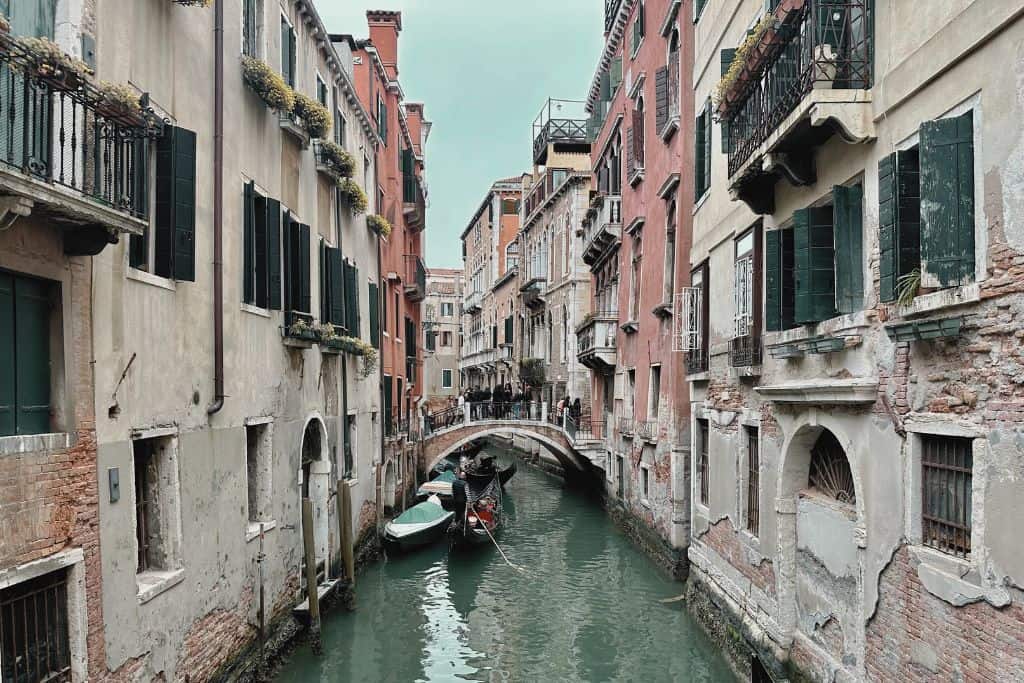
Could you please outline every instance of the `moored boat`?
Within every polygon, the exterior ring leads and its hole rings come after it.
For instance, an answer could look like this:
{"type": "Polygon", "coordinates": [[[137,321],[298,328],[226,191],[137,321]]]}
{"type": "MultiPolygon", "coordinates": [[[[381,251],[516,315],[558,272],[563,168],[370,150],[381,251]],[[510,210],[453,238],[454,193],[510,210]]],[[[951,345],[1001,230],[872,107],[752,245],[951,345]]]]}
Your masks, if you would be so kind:
{"type": "Polygon", "coordinates": [[[417,491],[417,502],[422,501],[433,495],[438,497],[445,508],[452,509],[452,485],[456,479],[456,475],[454,471],[448,470],[431,480],[421,485],[417,491]]]}
{"type": "Polygon", "coordinates": [[[432,494],[427,500],[408,509],[385,526],[384,541],[390,546],[408,550],[431,543],[442,537],[449,527],[454,516],[454,512],[445,510],[439,497],[432,494]]]}
{"type": "Polygon", "coordinates": [[[453,486],[453,496],[456,507],[456,515],[449,529],[453,542],[457,545],[481,545],[493,542],[502,522],[501,493],[501,484],[496,475],[482,487],[471,481],[456,480],[453,486]]]}

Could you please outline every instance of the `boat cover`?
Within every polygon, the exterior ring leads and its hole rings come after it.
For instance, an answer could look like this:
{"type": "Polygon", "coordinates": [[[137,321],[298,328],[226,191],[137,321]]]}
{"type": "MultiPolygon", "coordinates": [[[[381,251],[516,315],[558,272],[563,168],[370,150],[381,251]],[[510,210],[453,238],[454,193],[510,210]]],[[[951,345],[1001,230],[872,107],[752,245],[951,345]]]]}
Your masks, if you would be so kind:
{"type": "Polygon", "coordinates": [[[391,523],[396,524],[423,524],[437,520],[449,514],[438,502],[434,502],[435,496],[410,508],[404,512],[391,523]]]}

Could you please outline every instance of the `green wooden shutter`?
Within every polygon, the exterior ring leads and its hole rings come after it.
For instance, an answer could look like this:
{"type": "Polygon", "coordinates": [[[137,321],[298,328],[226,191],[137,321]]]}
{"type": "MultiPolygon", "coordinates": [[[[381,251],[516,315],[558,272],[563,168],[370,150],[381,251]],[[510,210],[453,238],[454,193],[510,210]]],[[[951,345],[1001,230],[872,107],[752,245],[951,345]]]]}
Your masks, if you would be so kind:
{"type": "Polygon", "coordinates": [[[612,89],[611,88],[611,79],[609,71],[604,71],[601,75],[599,83],[599,103],[605,103],[610,101],[612,89]]]}
{"type": "Polygon", "coordinates": [[[298,223],[292,219],[290,212],[286,210],[283,221],[283,252],[284,274],[283,280],[284,290],[284,311],[295,311],[298,296],[298,265],[297,242],[298,223]]]}
{"type": "Polygon", "coordinates": [[[282,284],[281,232],[282,223],[280,202],[269,197],[266,201],[267,269],[267,307],[279,311],[282,307],[282,284]]]}
{"type": "Polygon", "coordinates": [[[370,340],[374,348],[380,348],[380,331],[379,326],[380,304],[380,299],[378,287],[376,283],[371,282],[368,286],[368,305],[370,328],[370,340]]]}
{"type": "Polygon", "coordinates": [[[345,289],[343,279],[343,264],[341,250],[334,248],[327,249],[328,257],[329,290],[330,296],[330,322],[338,326],[345,326],[345,289]]]}
{"type": "Polygon", "coordinates": [[[795,211],[793,221],[793,229],[795,272],[795,322],[802,324],[810,324],[832,317],[835,313],[835,278],[832,212],[831,207],[814,207],[795,211]]]}
{"type": "Polygon", "coordinates": [[[426,350],[431,352],[436,351],[436,338],[437,332],[431,330],[427,330],[425,334],[425,346],[426,350]]]}
{"type": "Polygon", "coordinates": [[[14,275],[0,271],[0,436],[8,436],[16,433],[16,421],[15,417],[16,393],[15,327],[14,308],[14,275]]]}
{"type": "Polygon", "coordinates": [[[710,189],[711,185],[712,161],[713,155],[712,151],[713,129],[712,103],[710,99],[705,103],[704,122],[704,155],[703,159],[704,163],[704,171],[703,176],[705,189],[710,189]]]}
{"type": "Polygon", "coordinates": [[[896,257],[898,245],[897,236],[898,209],[899,195],[897,185],[897,153],[894,152],[881,159],[878,164],[879,220],[879,299],[884,302],[895,301],[897,294],[897,282],[899,276],[896,257]]]}
{"type": "Polygon", "coordinates": [[[319,300],[319,310],[318,317],[321,322],[325,323],[329,322],[329,290],[328,269],[326,251],[327,247],[324,240],[321,236],[318,241],[318,274],[319,282],[318,286],[319,300]]]}
{"type": "Polygon", "coordinates": [[[852,187],[838,186],[833,187],[833,215],[835,258],[836,307],[839,313],[851,313],[863,309],[863,232],[862,228],[863,202],[863,190],[859,184],[852,187]]]}
{"type": "Polygon", "coordinates": [[[504,327],[504,342],[507,344],[513,344],[514,328],[514,319],[512,315],[505,318],[504,327]]]}
{"type": "Polygon", "coordinates": [[[243,302],[251,304],[255,302],[255,197],[254,182],[250,181],[244,185],[243,194],[243,302]]]}
{"type": "Polygon", "coordinates": [[[15,296],[14,313],[16,373],[16,430],[19,435],[50,432],[50,310],[49,285],[43,281],[29,278],[16,278],[14,289],[15,296]]]}
{"type": "Polygon", "coordinates": [[[969,112],[962,116],[923,123],[920,129],[921,254],[922,268],[922,285],[927,286],[947,287],[972,282],[975,274],[974,233],[974,179],[973,114],[969,112]]]}
{"type": "Polygon", "coordinates": [[[311,301],[310,242],[310,227],[305,224],[298,224],[298,245],[299,249],[298,256],[299,261],[298,266],[298,302],[299,310],[306,313],[312,313],[311,301]]]}
{"type": "Polygon", "coordinates": [[[174,179],[174,144],[176,138],[173,127],[166,127],[162,136],[157,140],[155,172],[155,194],[153,224],[154,238],[154,273],[159,276],[169,278],[173,275],[174,201],[175,184],[174,179]]]}
{"type": "Polygon", "coordinates": [[[780,236],[783,231],[779,230],[772,230],[765,233],[765,327],[767,331],[778,331],[782,330],[782,271],[781,244],[780,236]]]}
{"type": "MultiPolygon", "coordinates": [[[[728,71],[734,58],[736,52],[735,48],[720,49],[721,75],[724,77],[728,71]]],[[[729,119],[723,118],[721,122],[721,152],[727,154],[731,151],[730,146],[729,119]]]]}
{"type": "Polygon", "coordinates": [[[669,100],[668,77],[669,74],[668,67],[660,67],[655,74],[655,102],[656,128],[659,135],[662,132],[668,122],[670,105],[669,100]]]}
{"type": "Polygon", "coordinates": [[[392,379],[389,375],[384,375],[383,380],[383,390],[384,418],[386,433],[391,433],[393,416],[392,413],[392,379]]]}
{"type": "Polygon", "coordinates": [[[192,131],[182,128],[174,127],[173,132],[175,138],[174,145],[174,279],[181,281],[195,281],[196,164],[196,134],[192,131]]]}
{"type": "Polygon", "coordinates": [[[253,300],[256,306],[268,308],[269,246],[267,219],[267,199],[256,195],[252,205],[253,224],[254,284],[255,295],[253,300]]]}
{"type": "Polygon", "coordinates": [[[703,195],[706,189],[705,166],[705,158],[707,150],[705,143],[705,130],[706,124],[703,110],[696,118],[695,125],[695,167],[694,171],[695,181],[695,201],[700,199],[703,195]]]}
{"type": "MultiPolygon", "coordinates": [[[[148,200],[149,190],[148,175],[149,161],[149,149],[150,141],[148,136],[134,141],[132,151],[133,211],[137,217],[148,218],[149,212],[148,200]]],[[[136,268],[145,268],[148,264],[148,226],[147,231],[140,235],[131,235],[129,241],[129,266],[136,268]]]]}
{"type": "Polygon", "coordinates": [[[622,81],[623,61],[621,56],[620,56],[613,59],[610,67],[609,80],[609,92],[614,94],[622,81]]]}

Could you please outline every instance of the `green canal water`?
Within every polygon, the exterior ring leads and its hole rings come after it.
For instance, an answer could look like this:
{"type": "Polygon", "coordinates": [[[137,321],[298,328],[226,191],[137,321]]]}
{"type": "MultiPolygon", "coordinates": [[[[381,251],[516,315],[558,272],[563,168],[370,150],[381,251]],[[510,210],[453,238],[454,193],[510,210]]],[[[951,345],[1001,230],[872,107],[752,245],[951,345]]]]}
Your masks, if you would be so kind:
{"type": "Polygon", "coordinates": [[[658,600],[679,595],[684,587],[666,576],[610,521],[598,503],[542,473],[522,466],[507,486],[504,501],[506,520],[498,539],[509,559],[524,571],[507,566],[494,546],[450,551],[445,542],[410,555],[391,556],[358,575],[355,611],[328,613],[323,621],[323,653],[319,658],[303,645],[275,679],[280,682],[525,681],[666,681],[692,683],[735,681],[723,658],[679,602],[665,605],[658,600]]]}

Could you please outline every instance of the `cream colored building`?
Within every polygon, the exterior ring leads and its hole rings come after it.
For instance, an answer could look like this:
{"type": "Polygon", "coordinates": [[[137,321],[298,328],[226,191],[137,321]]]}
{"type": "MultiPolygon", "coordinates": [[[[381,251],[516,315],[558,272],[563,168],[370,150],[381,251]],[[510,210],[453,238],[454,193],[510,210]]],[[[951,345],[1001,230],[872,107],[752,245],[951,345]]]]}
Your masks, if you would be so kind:
{"type": "Polygon", "coordinates": [[[449,401],[462,392],[461,375],[459,367],[462,339],[460,311],[463,297],[463,271],[458,269],[428,268],[426,276],[426,298],[423,303],[424,337],[424,362],[423,377],[425,386],[424,395],[433,412],[447,407],[449,401]]]}
{"type": "Polygon", "coordinates": [[[695,3],[696,186],[691,287],[686,291],[676,348],[686,353],[693,399],[691,602],[717,633],[739,632],[757,658],[736,662],[741,669],[798,670],[812,680],[1010,680],[1024,676],[1020,647],[989,644],[1024,614],[1024,570],[1014,521],[1022,513],[1015,356],[1019,348],[1020,268],[1024,247],[1022,101],[1024,27],[1019,3],[984,0],[944,3],[731,0],[695,3]],[[734,52],[748,36],[753,49],[734,52]]]}

